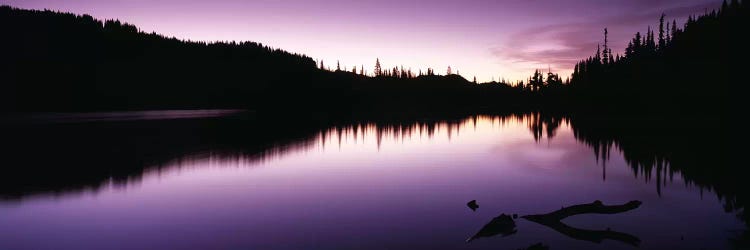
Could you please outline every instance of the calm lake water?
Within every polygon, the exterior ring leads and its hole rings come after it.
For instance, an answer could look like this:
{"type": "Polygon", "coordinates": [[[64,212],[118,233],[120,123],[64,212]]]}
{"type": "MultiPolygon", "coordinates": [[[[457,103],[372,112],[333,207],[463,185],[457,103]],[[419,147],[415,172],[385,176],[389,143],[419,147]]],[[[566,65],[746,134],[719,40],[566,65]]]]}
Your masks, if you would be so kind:
{"type": "MultiPolygon", "coordinates": [[[[486,237],[467,243],[468,239],[500,213],[524,215],[548,213],[566,206],[601,201],[608,205],[619,205],[635,199],[643,202],[639,208],[619,214],[586,214],[569,217],[562,222],[573,228],[589,230],[608,230],[634,236],[641,249],[725,249],[731,247],[730,240],[746,227],[733,212],[725,212],[722,201],[711,191],[686,182],[680,174],[668,174],[669,164],[646,171],[632,168],[616,144],[602,150],[581,142],[566,118],[539,126],[537,116],[471,116],[447,121],[417,122],[385,125],[365,122],[319,129],[299,137],[267,144],[249,153],[234,144],[213,144],[193,150],[172,150],[159,156],[159,160],[141,162],[127,157],[141,156],[118,147],[105,151],[127,153],[102,153],[108,144],[89,146],[77,152],[77,157],[47,160],[49,151],[39,150],[5,168],[24,168],[26,163],[44,165],[48,168],[75,168],[77,163],[103,167],[138,162],[142,169],[125,173],[109,172],[97,177],[62,176],[75,181],[45,186],[35,185],[33,179],[3,186],[5,198],[0,198],[0,249],[517,249],[541,242],[553,249],[634,249],[633,242],[607,238],[599,243],[567,236],[551,228],[519,218],[515,220],[517,233],[511,235],[486,237]],[[475,199],[480,207],[474,212],[466,204],[475,199]]],[[[169,141],[181,144],[182,136],[154,139],[172,131],[167,123],[159,132],[139,134],[140,141],[131,147],[141,149],[155,143],[173,149],[169,141]]]]}

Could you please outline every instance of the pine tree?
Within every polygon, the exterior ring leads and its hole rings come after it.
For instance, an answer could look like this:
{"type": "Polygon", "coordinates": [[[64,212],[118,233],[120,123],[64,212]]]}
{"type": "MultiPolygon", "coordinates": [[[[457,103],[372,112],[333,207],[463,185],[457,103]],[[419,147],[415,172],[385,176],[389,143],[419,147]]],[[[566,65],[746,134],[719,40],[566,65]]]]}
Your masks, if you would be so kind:
{"type": "Polygon", "coordinates": [[[647,51],[652,52],[656,50],[656,43],[654,33],[650,26],[648,28],[646,40],[646,45],[647,51]]]}
{"type": "Polygon", "coordinates": [[[633,40],[634,47],[634,53],[638,53],[642,46],[643,46],[642,39],[642,35],[639,33],[641,32],[637,32],[633,40]]]}
{"type": "Polygon", "coordinates": [[[627,48],[626,46],[625,56],[628,57],[632,56],[633,54],[633,46],[634,46],[632,41],[631,40],[628,44],[627,48]]]}
{"type": "Polygon", "coordinates": [[[603,60],[605,64],[609,63],[608,48],[608,30],[606,27],[604,30],[604,49],[603,60]]]}
{"type": "Polygon", "coordinates": [[[664,25],[665,14],[663,12],[660,18],[659,32],[658,41],[659,50],[663,50],[666,45],[664,34],[665,30],[664,25]]]}
{"type": "Polygon", "coordinates": [[[375,76],[381,76],[382,72],[381,63],[380,65],[379,58],[376,58],[376,62],[375,66],[374,71],[375,76]]]}

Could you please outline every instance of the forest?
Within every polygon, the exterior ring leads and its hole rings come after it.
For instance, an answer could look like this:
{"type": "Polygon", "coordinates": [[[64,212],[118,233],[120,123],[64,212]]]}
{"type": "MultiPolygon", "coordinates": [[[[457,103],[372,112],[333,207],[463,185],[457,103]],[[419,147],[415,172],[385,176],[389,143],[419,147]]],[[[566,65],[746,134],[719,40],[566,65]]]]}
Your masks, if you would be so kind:
{"type": "MultiPolygon", "coordinates": [[[[736,164],[739,147],[730,146],[732,115],[740,105],[737,87],[744,82],[743,66],[749,54],[745,34],[748,21],[747,1],[725,1],[720,8],[690,17],[683,23],[664,15],[654,17],[655,25],[633,35],[625,51],[617,52],[610,47],[609,30],[602,25],[602,45],[577,63],[570,77],[538,70],[522,81],[478,82],[464,78],[450,69],[436,73],[435,69],[422,70],[387,66],[377,57],[374,70],[361,67],[342,68],[339,62],[324,62],[255,42],[214,42],[188,41],[140,31],[137,27],[117,20],[96,20],[92,16],[0,6],[0,112],[40,112],[175,109],[243,109],[262,112],[249,121],[235,117],[229,122],[195,121],[179,126],[168,124],[142,130],[161,138],[155,142],[145,135],[120,133],[125,128],[143,126],[137,123],[69,125],[54,130],[40,125],[8,129],[3,144],[16,149],[2,151],[12,165],[35,163],[39,166],[55,166],[62,163],[79,164],[80,171],[68,174],[71,178],[59,178],[66,170],[13,169],[4,176],[2,196],[16,198],[51,190],[96,188],[107,179],[126,180],[137,179],[150,163],[162,163],[174,155],[204,151],[208,148],[232,149],[241,148],[246,152],[227,150],[230,157],[244,154],[262,157],[272,145],[284,145],[301,138],[309,142],[319,129],[332,126],[347,127],[358,121],[371,119],[388,127],[401,127],[405,124],[426,124],[424,116],[459,119],[478,114],[531,114],[534,120],[527,125],[536,139],[551,138],[563,123],[569,123],[577,140],[592,148],[602,163],[602,178],[606,178],[606,160],[611,150],[621,150],[627,163],[637,177],[653,182],[659,194],[665,183],[677,175],[698,187],[716,191],[727,212],[735,213],[746,225],[750,225],[750,218],[745,211],[749,199],[742,169],[736,164]],[[122,161],[105,169],[100,166],[106,159],[132,159],[139,162],[122,161]],[[29,179],[32,186],[15,186],[16,179],[29,179]],[[94,157],[82,161],[80,152],[90,152],[94,157]],[[51,157],[40,157],[38,152],[54,152],[51,157]]],[[[743,231],[738,243],[748,247],[750,233],[743,231]]],[[[305,142],[288,148],[304,147],[305,142]]]]}
{"type": "Polygon", "coordinates": [[[569,85],[570,93],[583,106],[640,112],[651,111],[661,114],[682,114],[694,112],[707,113],[725,112],[736,99],[730,95],[732,87],[742,80],[739,74],[748,53],[744,31],[747,30],[748,16],[747,3],[734,0],[730,3],[724,2],[719,10],[708,11],[698,16],[690,16],[684,25],[680,26],[673,19],[670,23],[662,13],[657,27],[648,27],[646,34],[636,33],[628,45],[623,55],[613,54],[607,43],[608,30],[604,29],[604,42],[603,49],[597,49],[596,54],[580,62],[576,66],[569,85]]]}
{"type": "Polygon", "coordinates": [[[326,112],[402,111],[441,112],[448,110],[501,110],[505,111],[562,110],[638,113],[671,114],[690,112],[713,113],[731,105],[730,86],[742,80],[740,71],[747,52],[743,31],[747,22],[747,3],[733,0],[718,9],[691,17],[682,26],[662,15],[657,27],[635,34],[624,54],[614,53],[608,44],[608,31],[605,27],[603,45],[591,57],[581,60],[570,77],[537,71],[525,81],[477,83],[466,79],[448,69],[445,75],[436,74],[434,69],[413,71],[402,67],[389,68],[376,59],[376,68],[369,73],[362,67],[342,68],[337,61],[335,69],[304,55],[291,53],[254,42],[211,42],[187,41],[139,31],[135,26],[115,20],[99,21],[90,16],[47,11],[25,10],[4,6],[0,7],[0,31],[6,39],[0,39],[2,87],[0,109],[11,112],[221,108],[326,112]]]}
{"type": "Polygon", "coordinates": [[[35,111],[78,111],[211,108],[237,108],[255,110],[322,110],[336,112],[355,108],[359,110],[378,109],[457,109],[498,103],[497,99],[518,97],[513,90],[506,85],[488,84],[477,85],[455,74],[438,75],[431,69],[422,74],[407,74],[402,70],[377,69],[374,75],[339,70],[333,71],[319,68],[311,57],[287,52],[254,42],[208,42],[185,41],[156,34],[142,32],[135,26],[115,20],[99,21],[88,15],[77,15],[50,11],[22,10],[2,5],[0,9],[0,31],[6,39],[0,40],[3,55],[0,59],[0,75],[3,75],[0,109],[12,112],[35,111]],[[479,102],[478,95],[493,99],[479,102]]]}

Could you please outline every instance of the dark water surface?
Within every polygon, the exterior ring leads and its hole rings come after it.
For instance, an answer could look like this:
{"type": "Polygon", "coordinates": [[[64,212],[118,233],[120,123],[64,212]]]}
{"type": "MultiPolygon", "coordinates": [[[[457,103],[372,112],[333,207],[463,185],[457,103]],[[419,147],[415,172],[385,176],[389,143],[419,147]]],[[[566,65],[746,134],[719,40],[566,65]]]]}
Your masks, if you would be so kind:
{"type": "MultiPolygon", "coordinates": [[[[733,240],[746,227],[733,210],[725,211],[725,201],[710,189],[693,183],[667,161],[654,157],[653,166],[634,167],[633,159],[626,160],[618,143],[597,144],[571,127],[570,118],[542,118],[537,115],[471,116],[442,120],[389,123],[359,122],[314,129],[295,134],[288,131],[264,131],[265,127],[226,126],[189,120],[153,121],[110,121],[97,125],[57,124],[31,136],[21,133],[4,143],[4,176],[0,189],[0,249],[517,249],[541,242],[553,249],[634,249],[634,243],[643,249],[731,249],[733,240]],[[619,214],[582,214],[561,221],[573,228],[617,232],[635,237],[637,242],[609,239],[596,243],[585,233],[576,238],[519,217],[515,235],[484,237],[466,244],[466,240],[501,213],[522,215],[546,213],[571,205],[596,201],[619,205],[635,199],[643,202],[639,208],[619,214]],[[475,199],[480,207],[474,212],[465,204],[475,199]],[[209,133],[218,128],[220,137],[209,133]]],[[[226,124],[264,122],[231,120],[226,124]]]]}

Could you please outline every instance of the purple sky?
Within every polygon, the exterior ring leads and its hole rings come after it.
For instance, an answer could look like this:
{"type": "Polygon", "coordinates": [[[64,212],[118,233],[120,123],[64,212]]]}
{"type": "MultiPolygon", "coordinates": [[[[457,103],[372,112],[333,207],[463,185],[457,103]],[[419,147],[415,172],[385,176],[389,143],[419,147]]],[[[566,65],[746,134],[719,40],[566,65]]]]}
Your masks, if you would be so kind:
{"type": "Polygon", "coordinates": [[[338,60],[349,69],[355,65],[362,65],[371,72],[377,56],[388,67],[403,65],[414,69],[431,67],[443,74],[449,65],[469,80],[475,75],[480,82],[502,77],[509,79],[525,79],[535,67],[545,69],[549,66],[567,76],[576,61],[595,52],[597,43],[603,42],[603,27],[609,27],[611,46],[620,54],[635,31],[645,31],[647,25],[657,25],[660,12],[665,12],[669,19],[683,20],[688,14],[696,14],[720,6],[721,0],[453,0],[417,1],[395,0],[99,0],[0,0],[0,4],[33,9],[49,9],[90,15],[102,19],[119,19],[136,25],[143,30],[186,39],[212,41],[251,40],[294,52],[304,53],[331,66],[338,60]]]}

